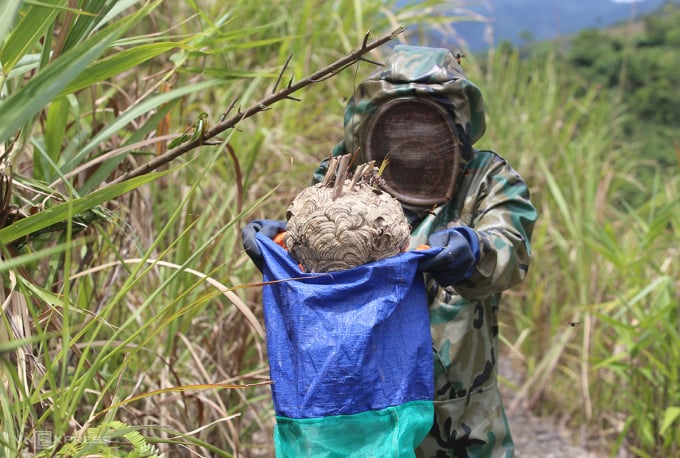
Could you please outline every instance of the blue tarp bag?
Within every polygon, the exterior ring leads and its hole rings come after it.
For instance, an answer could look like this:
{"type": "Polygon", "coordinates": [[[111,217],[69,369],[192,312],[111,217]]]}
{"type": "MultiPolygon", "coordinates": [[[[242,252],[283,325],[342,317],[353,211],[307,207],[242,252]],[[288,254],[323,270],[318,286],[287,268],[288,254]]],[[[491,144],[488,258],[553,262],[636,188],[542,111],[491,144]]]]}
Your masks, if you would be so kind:
{"type": "Polygon", "coordinates": [[[301,457],[394,456],[414,456],[414,450],[432,427],[434,389],[433,358],[427,300],[422,275],[417,269],[421,261],[438,253],[441,248],[407,252],[348,270],[328,273],[303,273],[289,253],[270,239],[258,233],[256,239],[264,259],[263,274],[264,278],[263,297],[268,355],[273,386],[272,392],[277,421],[274,438],[277,456],[301,457]]]}

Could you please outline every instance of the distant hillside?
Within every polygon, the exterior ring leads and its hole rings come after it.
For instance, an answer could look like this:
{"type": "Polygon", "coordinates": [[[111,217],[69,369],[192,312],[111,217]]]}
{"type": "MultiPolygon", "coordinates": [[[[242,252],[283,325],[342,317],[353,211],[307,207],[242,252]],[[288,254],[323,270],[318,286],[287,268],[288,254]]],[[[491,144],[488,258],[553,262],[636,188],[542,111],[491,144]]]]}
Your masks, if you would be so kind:
{"type": "Polygon", "coordinates": [[[606,27],[616,23],[633,19],[658,8],[669,0],[643,0],[634,3],[608,0],[491,0],[483,2],[470,2],[478,5],[467,8],[489,19],[487,23],[473,22],[457,22],[453,25],[457,35],[474,51],[479,51],[488,47],[491,40],[495,46],[502,41],[508,41],[514,44],[524,44],[528,41],[538,41],[551,39],[564,35],[570,35],[584,29],[606,27]]]}

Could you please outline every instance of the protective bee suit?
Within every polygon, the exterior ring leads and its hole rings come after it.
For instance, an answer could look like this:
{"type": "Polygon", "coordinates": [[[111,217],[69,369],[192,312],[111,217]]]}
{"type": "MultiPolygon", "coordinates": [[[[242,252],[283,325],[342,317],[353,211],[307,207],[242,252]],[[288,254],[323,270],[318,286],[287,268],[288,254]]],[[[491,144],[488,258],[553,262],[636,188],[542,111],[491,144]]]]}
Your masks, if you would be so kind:
{"type": "MultiPolygon", "coordinates": [[[[477,150],[471,146],[484,134],[485,124],[481,90],[466,78],[455,57],[446,49],[405,46],[397,46],[386,64],[359,85],[345,112],[345,137],[333,150],[333,155],[358,153],[362,161],[388,159],[384,188],[400,200],[412,226],[411,247],[426,244],[444,247],[441,256],[424,268],[434,353],[435,421],[428,435],[416,450],[416,457],[514,457],[513,444],[497,384],[498,352],[498,315],[501,292],[522,282],[527,273],[530,260],[530,239],[537,214],[531,202],[527,185],[507,161],[494,152],[477,150]]],[[[325,174],[325,160],[315,174],[316,181],[325,174]]]]}

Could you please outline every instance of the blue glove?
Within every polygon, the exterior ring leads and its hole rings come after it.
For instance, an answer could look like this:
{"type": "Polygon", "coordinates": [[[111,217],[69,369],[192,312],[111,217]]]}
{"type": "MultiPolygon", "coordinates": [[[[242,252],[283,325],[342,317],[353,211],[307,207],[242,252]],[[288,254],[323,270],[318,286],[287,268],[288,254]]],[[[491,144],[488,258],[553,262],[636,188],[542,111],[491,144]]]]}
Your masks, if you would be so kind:
{"type": "Polygon", "coordinates": [[[458,284],[471,276],[479,258],[479,238],[473,229],[463,226],[459,226],[437,232],[431,235],[428,240],[431,247],[443,247],[442,251],[433,257],[421,262],[420,271],[429,273],[441,286],[445,287],[458,284]]]}
{"type": "Polygon", "coordinates": [[[260,233],[265,236],[273,239],[278,233],[286,231],[287,222],[279,220],[256,220],[247,224],[242,230],[242,243],[245,250],[248,255],[262,273],[264,260],[262,253],[256,242],[256,234],[260,233]]]}

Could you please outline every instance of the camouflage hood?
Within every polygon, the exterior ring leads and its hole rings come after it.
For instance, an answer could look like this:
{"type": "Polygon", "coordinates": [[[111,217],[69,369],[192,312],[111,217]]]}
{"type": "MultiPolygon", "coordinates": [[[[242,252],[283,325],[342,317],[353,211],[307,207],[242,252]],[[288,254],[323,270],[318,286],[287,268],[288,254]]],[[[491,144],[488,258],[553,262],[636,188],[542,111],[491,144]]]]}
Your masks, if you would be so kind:
{"type": "Polygon", "coordinates": [[[361,143],[362,131],[376,109],[389,100],[399,97],[417,96],[428,98],[444,106],[453,117],[465,161],[469,158],[472,146],[485,132],[485,122],[482,93],[478,87],[466,78],[456,58],[448,49],[398,45],[383,67],[372,74],[358,86],[346,109],[344,117],[345,134],[344,141],[339,144],[334,151],[335,155],[353,152],[361,143]]]}

